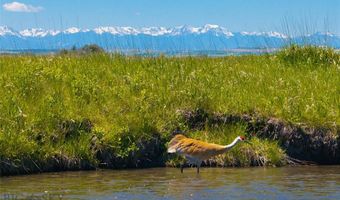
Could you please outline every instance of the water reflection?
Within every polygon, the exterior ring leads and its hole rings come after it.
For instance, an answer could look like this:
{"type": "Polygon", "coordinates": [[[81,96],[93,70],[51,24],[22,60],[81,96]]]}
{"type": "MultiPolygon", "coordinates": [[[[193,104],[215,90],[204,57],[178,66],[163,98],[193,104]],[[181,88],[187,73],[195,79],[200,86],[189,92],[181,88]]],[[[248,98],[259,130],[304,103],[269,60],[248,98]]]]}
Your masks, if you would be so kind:
{"type": "Polygon", "coordinates": [[[61,196],[65,199],[168,199],[233,199],[237,198],[246,199],[325,199],[331,198],[340,199],[340,166],[334,166],[312,167],[307,167],[265,168],[202,168],[201,174],[196,174],[196,169],[185,169],[182,175],[178,169],[168,168],[144,169],[136,170],[106,170],[74,172],[49,173],[34,175],[3,177],[0,178],[0,199],[2,199],[4,194],[14,194],[22,197],[26,197],[30,195],[41,195],[51,194],[61,196]]]}

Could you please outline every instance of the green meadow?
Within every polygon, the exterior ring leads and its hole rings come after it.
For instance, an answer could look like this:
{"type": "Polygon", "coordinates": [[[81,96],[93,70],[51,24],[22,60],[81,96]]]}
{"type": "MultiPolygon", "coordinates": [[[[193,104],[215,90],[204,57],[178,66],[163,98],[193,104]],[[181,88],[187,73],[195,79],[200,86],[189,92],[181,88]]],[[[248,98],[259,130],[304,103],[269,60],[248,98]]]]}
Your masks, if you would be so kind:
{"type": "MultiPolygon", "coordinates": [[[[172,131],[179,128],[192,137],[221,144],[230,143],[236,136],[245,134],[245,126],[241,124],[226,125],[217,127],[206,127],[202,130],[190,130],[181,115],[180,111],[201,109],[211,112],[233,114],[253,114],[264,117],[274,117],[289,123],[317,127],[337,128],[340,124],[340,55],[331,49],[308,46],[304,47],[292,46],[273,54],[217,57],[191,56],[175,57],[162,56],[154,57],[142,57],[103,53],[85,54],[27,55],[0,55],[0,171],[15,173],[69,169],[89,169],[106,166],[105,161],[110,160],[112,166],[119,168],[126,167],[144,167],[163,164],[176,166],[181,158],[167,155],[166,144],[170,140],[172,131]],[[143,164],[149,160],[157,160],[157,164],[143,164]]],[[[258,165],[284,165],[285,153],[276,142],[252,137],[253,145],[240,144],[228,153],[215,159],[219,166],[250,166],[256,159],[258,165]]]]}

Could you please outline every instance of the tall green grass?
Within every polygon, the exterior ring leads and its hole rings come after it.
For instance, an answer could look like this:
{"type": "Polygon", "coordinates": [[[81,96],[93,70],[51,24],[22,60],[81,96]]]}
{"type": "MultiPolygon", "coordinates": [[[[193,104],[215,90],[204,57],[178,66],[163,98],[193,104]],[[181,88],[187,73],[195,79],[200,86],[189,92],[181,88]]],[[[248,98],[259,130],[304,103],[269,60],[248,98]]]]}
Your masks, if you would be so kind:
{"type": "Polygon", "coordinates": [[[277,54],[280,59],[286,63],[292,65],[290,66],[295,66],[304,65],[313,68],[327,67],[334,66],[339,68],[340,66],[340,58],[339,53],[337,53],[334,49],[327,47],[319,47],[307,45],[305,46],[292,45],[284,49],[277,54]]]}
{"type": "MultiPolygon", "coordinates": [[[[301,123],[310,126],[323,126],[330,127],[339,126],[340,86],[339,55],[330,49],[292,47],[272,55],[231,56],[214,58],[206,57],[138,57],[106,54],[37,56],[29,55],[0,56],[0,159],[18,160],[29,157],[35,160],[44,160],[59,153],[68,157],[85,159],[96,166],[96,149],[106,145],[121,158],[130,157],[139,147],[133,142],[141,136],[149,139],[155,131],[165,138],[169,138],[169,133],[176,127],[186,128],[178,115],[178,110],[189,110],[199,108],[214,112],[238,114],[243,113],[253,113],[267,117],[275,117],[293,123],[301,123]],[[88,119],[92,125],[90,132],[78,127],[68,132],[63,131],[63,123],[70,121],[76,126],[88,119]],[[91,142],[94,137],[98,139],[91,146],[91,142]]],[[[213,140],[214,136],[206,139],[213,140]]],[[[268,153],[271,150],[262,150],[268,153]]]]}

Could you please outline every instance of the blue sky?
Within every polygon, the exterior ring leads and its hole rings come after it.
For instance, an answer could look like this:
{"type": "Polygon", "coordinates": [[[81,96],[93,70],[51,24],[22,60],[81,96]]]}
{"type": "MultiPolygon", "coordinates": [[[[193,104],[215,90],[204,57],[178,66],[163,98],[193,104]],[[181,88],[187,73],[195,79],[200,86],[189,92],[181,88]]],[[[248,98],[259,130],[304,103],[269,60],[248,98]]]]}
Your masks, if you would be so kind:
{"type": "Polygon", "coordinates": [[[135,27],[152,26],[161,26],[170,27],[182,25],[187,25],[200,26],[206,24],[217,24],[225,27],[232,31],[281,31],[287,22],[292,29],[300,29],[300,31],[305,31],[303,27],[308,27],[309,31],[330,31],[336,33],[340,33],[340,0],[118,0],[25,0],[0,0],[1,5],[0,14],[0,25],[6,25],[18,30],[26,28],[39,27],[47,29],[62,29],[74,26],[82,28],[92,28],[100,26],[131,26],[135,27]]]}

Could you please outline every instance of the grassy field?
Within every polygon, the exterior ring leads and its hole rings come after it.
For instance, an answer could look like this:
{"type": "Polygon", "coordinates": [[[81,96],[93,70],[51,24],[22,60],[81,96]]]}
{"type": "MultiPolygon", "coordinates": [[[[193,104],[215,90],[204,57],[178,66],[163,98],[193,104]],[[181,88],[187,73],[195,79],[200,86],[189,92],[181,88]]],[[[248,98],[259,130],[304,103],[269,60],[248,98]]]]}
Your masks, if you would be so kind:
{"type": "MultiPolygon", "coordinates": [[[[278,118],[290,123],[311,126],[336,127],[340,125],[340,56],[331,49],[293,46],[272,55],[229,56],[216,58],[206,57],[133,57],[105,54],[36,56],[30,55],[0,56],[0,156],[1,168],[14,168],[26,165],[27,171],[32,166],[42,169],[52,160],[65,160],[67,166],[78,165],[87,165],[93,167],[100,165],[99,154],[105,150],[123,166],[137,166],[140,159],[150,147],[144,144],[157,138],[158,151],[163,152],[164,156],[162,161],[175,166],[177,158],[168,158],[165,152],[165,146],[173,130],[178,127],[188,132],[190,136],[212,142],[223,143],[231,142],[235,136],[244,134],[245,128],[243,124],[219,127],[207,127],[201,131],[189,131],[178,111],[202,109],[212,112],[235,114],[252,113],[261,116],[278,118]]],[[[275,142],[252,138],[254,146],[240,145],[230,153],[218,158],[223,165],[248,166],[254,156],[268,165],[282,165],[284,153],[275,142]]]]}

